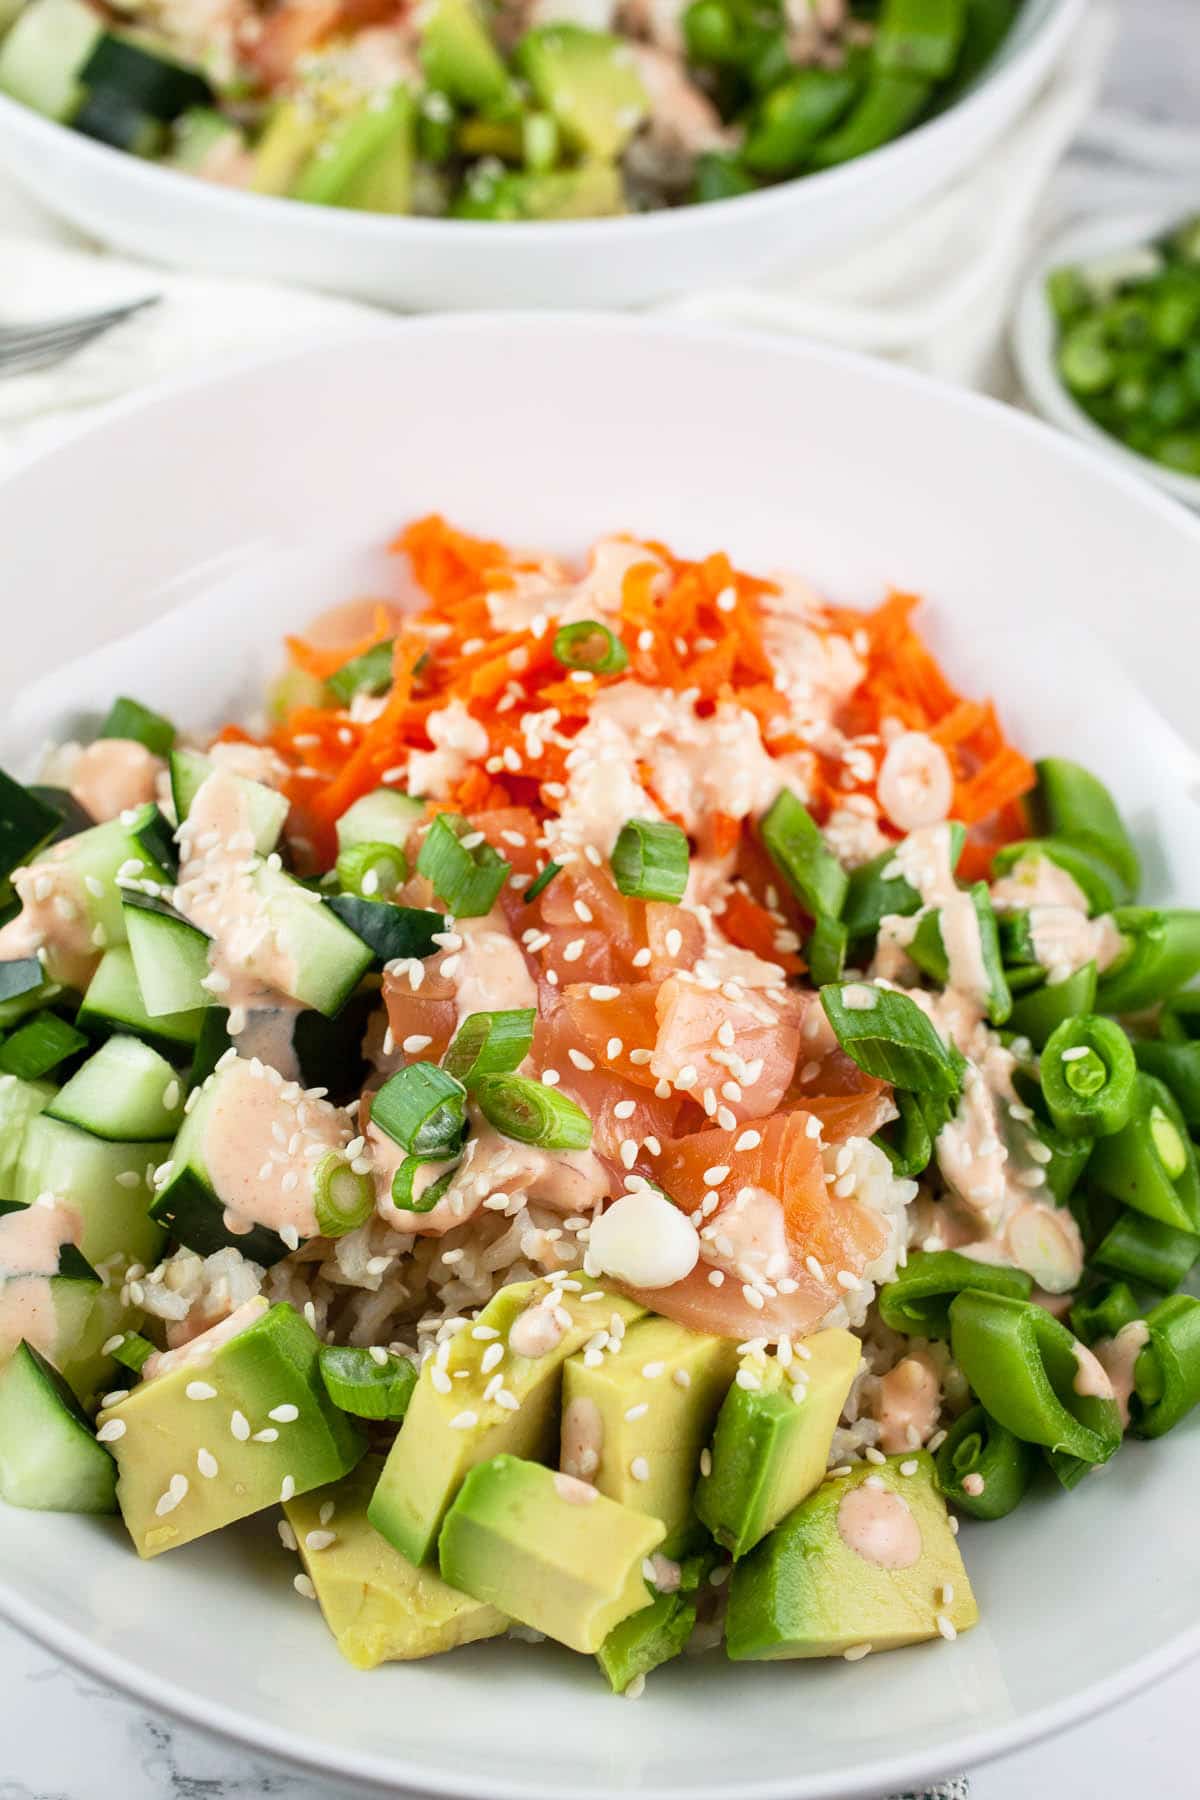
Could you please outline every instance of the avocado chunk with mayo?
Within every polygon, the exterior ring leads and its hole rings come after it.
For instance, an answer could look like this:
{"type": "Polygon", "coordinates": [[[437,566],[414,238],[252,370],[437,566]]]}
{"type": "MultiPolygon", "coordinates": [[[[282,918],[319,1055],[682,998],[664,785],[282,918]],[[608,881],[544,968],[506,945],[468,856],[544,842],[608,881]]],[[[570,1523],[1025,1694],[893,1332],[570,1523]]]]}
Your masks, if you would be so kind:
{"type": "Polygon", "coordinates": [[[592,1339],[606,1340],[615,1314],[625,1325],[642,1316],[645,1309],[621,1296],[608,1295],[586,1276],[575,1276],[564,1282],[536,1281],[512,1284],[500,1290],[477,1317],[424,1363],[401,1429],[393,1444],[368,1511],[371,1524],[410,1561],[420,1564],[432,1560],[443,1519],[470,1469],[502,1452],[536,1461],[556,1457],[563,1363],[592,1339]]]}
{"type": "Polygon", "coordinates": [[[619,157],[649,111],[649,99],[628,44],[610,34],[567,22],[554,22],[527,32],[516,49],[516,61],[541,106],[554,117],[567,144],[584,157],[610,162],[619,157]]]}
{"type": "Polygon", "coordinates": [[[562,1470],[592,1483],[608,1497],[660,1520],[665,1528],[663,1554],[674,1558],[704,1537],[694,1514],[693,1499],[701,1456],[737,1366],[737,1349],[733,1341],[694,1332],[665,1318],[647,1317],[629,1327],[616,1354],[598,1358],[575,1354],[564,1369],[561,1456],[562,1470]]]}
{"type": "Polygon", "coordinates": [[[699,1609],[698,1596],[721,1557],[710,1544],[681,1563],[672,1562],[658,1553],[651,1559],[657,1579],[671,1584],[656,1588],[649,1606],[637,1611],[612,1629],[597,1653],[597,1662],[613,1693],[623,1694],[632,1683],[683,1652],[695,1628],[699,1609]]]}
{"type": "Polygon", "coordinates": [[[823,1657],[891,1649],[968,1629],[978,1621],[978,1610],[927,1452],[856,1466],[850,1474],[825,1481],[734,1569],[726,1628],[727,1653],[735,1661],[823,1657]]]}
{"type": "Polygon", "coordinates": [[[587,1482],[502,1453],[472,1468],[446,1517],[438,1539],[442,1579],[578,1652],[597,1653],[614,1627],[652,1601],[642,1566],[663,1539],[660,1522],[612,1501],[587,1482]]]}
{"type": "Polygon", "coordinates": [[[737,1558],[743,1557],[816,1488],[824,1477],[833,1436],[862,1355],[859,1340],[847,1330],[831,1329],[817,1333],[795,1349],[788,1370],[775,1358],[745,1358],[722,1406],[712,1444],[710,1472],[701,1478],[696,1495],[696,1511],[715,1539],[737,1558]]]}
{"type": "Polygon", "coordinates": [[[342,1477],[360,1461],[367,1440],[358,1425],[330,1402],[318,1369],[319,1340],[307,1322],[288,1306],[257,1298],[183,1348],[147,1360],[141,1381],[126,1397],[99,1413],[97,1434],[118,1461],[117,1500],[138,1554],[145,1559],[178,1547],[244,1517],[342,1477]]]}
{"type": "Polygon", "coordinates": [[[433,1569],[416,1567],[385,1541],[367,1520],[367,1506],[382,1467],[382,1458],[370,1455],[342,1480],[286,1501],[284,1511],[323,1614],[342,1654],[357,1669],[372,1669],[382,1663],[428,1657],[505,1632],[509,1621],[503,1613],[448,1586],[433,1569]]]}

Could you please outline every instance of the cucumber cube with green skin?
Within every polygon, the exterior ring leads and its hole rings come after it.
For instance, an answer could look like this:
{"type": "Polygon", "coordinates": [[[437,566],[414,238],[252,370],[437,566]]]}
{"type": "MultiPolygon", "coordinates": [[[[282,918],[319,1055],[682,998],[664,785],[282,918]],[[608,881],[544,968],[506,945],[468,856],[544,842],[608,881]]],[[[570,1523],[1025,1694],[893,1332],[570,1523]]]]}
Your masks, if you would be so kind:
{"type": "Polygon", "coordinates": [[[46,1108],[46,1115],[110,1141],[136,1142],[162,1140],[177,1132],[183,1119],[184,1088],[174,1069],[152,1048],[133,1037],[113,1036],[80,1067],[46,1108]]]}
{"type": "Polygon", "coordinates": [[[211,938],[166,901],[138,892],[128,892],[123,903],[123,921],[143,1002],[150,1017],[202,1010],[211,1000],[210,991],[205,985],[210,973],[211,938]]]}
{"type": "Polygon", "coordinates": [[[24,1341],[0,1371],[0,1497],[10,1505],[26,1509],[102,1514],[115,1512],[115,1470],[113,1460],[96,1438],[86,1416],[63,1379],[44,1357],[24,1341]]]}
{"type": "Polygon", "coordinates": [[[370,1455],[340,1481],[288,1500],[283,1509],[296,1538],[298,1551],[328,1625],[343,1656],[357,1669],[371,1669],[385,1662],[424,1658],[504,1633],[510,1622],[505,1614],[450,1587],[435,1570],[410,1563],[369,1524],[366,1508],[382,1467],[382,1458],[370,1455]]]}
{"type": "Polygon", "coordinates": [[[650,102],[628,44],[614,36],[569,23],[555,23],[535,28],[523,37],[515,52],[518,66],[530,84],[540,105],[555,118],[566,142],[583,156],[610,162],[618,158],[649,112],[650,102]]]}
{"type": "Polygon", "coordinates": [[[0,1202],[15,1198],[21,1152],[28,1126],[45,1108],[54,1097],[56,1090],[49,1082],[30,1082],[11,1075],[0,1076],[0,1202]]]}
{"type": "Polygon", "coordinates": [[[125,1265],[136,1261],[153,1267],[165,1242],[165,1232],[149,1215],[153,1170],[171,1154],[171,1140],[129,1143],[107,1141],[42,1113],[27,1125],[12,1198],[29,1204],[47,1192],[74,1208],[84,1224],[80,1252],[98,1270],[116,1257],[125,1265]]]}
{"type": "Polygon", "coordinates": [[[599,1652],[613,1628],[651,1602],[642,1565],[662,1541],[662,1523],[610,1500],[586,1482],[503,1453],[473,1467],[440,1529],[439,1556],[442,1578],[456,1588],[498,1608],[520,1622],[583,1654],[599,1652]]]}
{"type": "Polygon", "coordinates": [[[828,1479],[779,1524],[733,1571],[726,1628],[727,1651],[732,1660],[772,1660],[843,1655],[867,1646],[878,1652],[966,1630],[978,1622],[978,1610],[927,1452],[856,1466],[849,1475],[828,1479]]]}
{"type": "Polygon", "coordinates": [[[618,1351],[595,1363],[576,1353],[564,1366],[561,1468],[595,1485],[601,1493],[634,1510],[647,1513],[664,1524],[663,1554],[673,1558],[702,1536],[692,1505],[700,1459],[738,1365],[735,1342],[694,1332],[667,1319],[648,1316],[629,1327],[618,1351]]]}
{"type": "Polygon", "coordinates": [[[414,829],[425,817],[426,809],[424,801],[387,788],[378,788],[355,801],[338,820],[335,827],[339,853],[363,843],[384,843],[404,849],[414,829]]]}
{"type": "Polygon", "coordinates": [[[97,950],[126,942],[122,888],[118,884],[118,875],[161,886],[172,884],[174,855],[170,828],[156,807],[146,805],[118,818],[93,827],[60,842],[34,860],[34,869],[60,867],[69,873],[74,897],[91,929],[91,940],[97,950]]]}
{"type": "Polygon", "coordinates": [[[715,1539],[737,1559],[747,1554],[823,1481],[835,1429],[861,1359],[861,1343],[851,1332],[836,1328],[817,1333],[802,1344],[807,1355],[792,1366],[791,1374],[804,1376],[803,1393],[798,1402],[778,1360],[747,1358],[743,1371],[757,1386],[732,1385],[721,1409],[712,1446],[710,1472],[698,1483],[696,1511],[715,1539]]]}
{"type": "Polygon", "coordinates": [[[309,1325],[286,1304],[270,1305],[260,1297],[181,1350],[162,1357],[151,1376],[98,1416],[101,1440],[109,1444],[118,1464],[117,1500],[139,1556],[150,1558],[346,1475],[360,1460],[367,1442],[358,1425],[330,1403],[318,1370],[319,1339],[309,1325]]]}
{"type": "MultiPolygon", "coordinates": [[[[232,783],[242,803],[249,830],[253,833],[255,854],[266,856],[276,848],[290,809],[287,797],[263,783],[222,770],[223,780],[232,783]]],[[[178,822],[186,819],[201,788],[217,767],[210,758],[194,751],[173,750],[168,759],[173,804],[178,822]]]]}
{"type": "MultiPolygon", "coordinates": [[[[30,1254],[29,1226],[38,1227],[41,1215],[31,1213],[30,1207],[13,1202],[0,1202],[0,1362],[5,1360],[23,1336],[32,1339],[63,1373],[68,1359],[84,1339],[101,1290],[101,1278],[68,1238],[58,1244],[56,1272],[48,1275],[29,1268],[31,1260],[44,1271],[50,1259],[30,1254]]],[[[57,1218],[50,1224],[54,1235],[72,1223],[66,1208],[55,1207],[57,1218]]]]}
{"type": "Polygon", "coordinates": [[[620,1295],[608,1294],[593,1303],[586,1296],[604,1291],[587,1277],[574,1276],[569,1288],[542,1280],[508,1285],[492,1298],[472,1327],[457,1334],[445,1351],[424,1363],[403,1424],[392,1446],[368,1512],[372,1525],[413,1563],[425,1563],[433,1557],[441,1524],[465,1476],[476,1465],[504,1451],[521,1458],[548,1460],[556,1456],[563,1363],[616,1314],[627,1324],[643,1316],[644,1309],[620,1295]],[[484,1360],[489,1347],[499,1342],[505,1351],[501,1360],[484,1360]],[[491,1398],[484,1397],[498,1373],[503,1381],[491,1398]]]}
{"type": "Polygon", "coordinates": [[[498,113],[518,108],[517,89],[473,0],[430,0],[421,11],[419,57],[429,86],[446,94],[450,99],[466,107],[498,113]]]}
{"type": "Polygon", "coordinates": [[[106,1037],[115,1031],[138,1037],[168,1057],[188,1058],[201,1035],[208,1008],[150,1015],[139,985],[132,952],[126,943],[107,949],[84,995],[76,1020],[79,1027],[93,1037],[106,1037]]]}
{"type": "Polygon", "coordinates": [[[280,871],[264,865],[251,878],[270,929],[264,936],[263,951],[247,959],[246,970],[270,985],[280,986],[294,998],[330,1017],[338,1012],[374,961],[373,951],[325,906],[320,895],[280,871]]]}
{"type": "Polygon", "coordinates": [[[61,121],[69,120],[85,94],[79,75],[103,32],[103,17],[81,0],[33,0],[14,22],[0,47],[0,90],[48,118],[61,121]]]}

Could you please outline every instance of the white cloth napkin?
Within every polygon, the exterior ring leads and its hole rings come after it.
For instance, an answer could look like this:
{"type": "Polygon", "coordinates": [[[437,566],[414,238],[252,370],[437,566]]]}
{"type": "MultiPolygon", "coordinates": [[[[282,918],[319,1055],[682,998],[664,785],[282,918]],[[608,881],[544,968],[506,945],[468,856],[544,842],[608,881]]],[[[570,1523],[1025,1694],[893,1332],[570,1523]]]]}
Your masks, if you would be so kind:
{"type": "MultiPolygon", "coordinates": [[[[782,276],[754,288],[722,290],[673,301],[662,312],[807,335],[904,359],[951,378],[981,386],[994,380],[994,363],[1008,301],[1027,248],[1032,220],[1069,141],[1094,103],[1114,28],[1116,0],[1095,0],[1089,18],[1042,95],[980,168],[894,226],[871,247],[804,276],[782,276]]],[[[97,407],[173,373],[238,355],[295,348],[351,329],[375,315],[366,305],[274,285],[169,272],[112,256],[35,208],[15,187],[0,183],[0,304],[5,322],[80,311],[153,292],[164,302],[51,371],[0,381],[0,472],[84,422],[97,407]]]]}

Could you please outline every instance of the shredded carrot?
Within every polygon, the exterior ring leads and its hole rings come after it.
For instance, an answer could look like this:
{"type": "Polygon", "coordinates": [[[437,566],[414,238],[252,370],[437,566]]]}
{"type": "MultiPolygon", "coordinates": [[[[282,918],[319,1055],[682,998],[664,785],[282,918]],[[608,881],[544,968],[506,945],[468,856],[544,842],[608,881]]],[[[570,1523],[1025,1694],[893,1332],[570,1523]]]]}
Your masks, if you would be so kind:
{"type": "Polygon", "coordinates": [[[288,637],[285,641],[293,662],[297,667],[321,681],[326,681],[346,663],[365,653],[390,636],[393,628],[391,610],[381,603],[375,606],[371,629],[358,639],[341,645],[327,646],[310,643],[299,637],[288,637]]]}

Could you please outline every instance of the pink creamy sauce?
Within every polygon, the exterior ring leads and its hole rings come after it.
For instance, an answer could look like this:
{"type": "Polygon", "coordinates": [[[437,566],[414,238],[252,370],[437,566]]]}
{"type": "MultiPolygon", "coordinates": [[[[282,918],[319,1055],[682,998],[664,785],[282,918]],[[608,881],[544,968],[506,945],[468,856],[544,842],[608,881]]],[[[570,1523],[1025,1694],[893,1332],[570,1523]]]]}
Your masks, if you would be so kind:
{"type": "Polygon", "coordinates": [[[593,1504],[598,1497],[598,1490],[593,1486],[566,1473],[556,1472],[553,1478],[555,1490],[559,1497],[570,1505],[587,1506],[593,1504]]]}
{"type": "Polygon", "coordinates": [[[282,995],[273,995],[271,1005],[255,1005],[247,1011],[245,1028],[237,1035],[238,1054],[248,1060],[257,1059],[276,1070],[287,1082],[300,1080],[300,1068],[293,1041],[296,1018],[302,1008],[300,1003],[282,995]]]}
{"type": "Polygon", "coordinates": [[[952,864],[950,826],[944,822],[915,829],[897,848],[894,860],[897,870],[920,895],[923,908],[940,910],[940,929],[948,963],[948,988],[981,1008],[987,1003],[989,986],[978,919],[968,893],[957,886],[952,864]]]}
{"type": "Polygon", "coordinates": [[[1114,1338],[1100,1340],[1095,1347],[1095,1357],[1105,1372],[1120,1414],[1123,1428],[1128,1428],[1130,1420],[1130,1400],[1134,1390],[1134,1379],[1137,1360],[1150,1338],[1149,1328],[1144,1320],[1136,1319],[1124,1326],[1114,1338]]]}
{"type": "Polygon", "coordinates": [[[666,574],[660,559],[646,547],[623,539],[603,539],[593,546],[584,576],[575,581],[561,563],[545,558],[536,569],[515,570],[511,586],[489,592],[486,603],[494,626],[502,632],[527,630],[538,617],[563,624],[616,617],[620,610],[625,576],[633,567],[657,566],[666,574]]]}
{"type": "Polygon", "coordinates": [[[938,1372],[929,1356],[919,1350],[899,1362],[880,1379],[874,1410],[875,1416],[880,1425],[880,1447],[886,1454],[897,1454],[920,1447],[932,1436],[937,1427],[941,1403],[941,1384],[938,1372]]]}
{"type": "Polygon", "coordinates": [[[595,1401],[587,1396],[578,1396],[569,1402],[562,1414],[560,1465],[565,1473],[583,1479],[592,1479],[599,1468],[604,1446],[604,1429],[603,1418],[595,1401]]]}
{"type": "Polygon", "coordinates": [[[276,1070],[238,1058],[223,1063],[203,1131],[202,1153],[213,1189],[225,1207],[227,1228],[248,1231],[255,1222],[278,1231],[292,1227],[301,1239],[317,1235],[312,1176],[328,1154],[343,1150],[352,1135],[346,1113],[322,1100],[307,1098],[297,1084],[284,1082],[276,1070]]]}
{"type": "Polygon", "coordinates": [[[37,862],[13,872],[13,885],[22,904],[21,912],[0,930],[0,962],[42,956],[48,977],[74,989],[85,990],[97,966],[103,946],[96,943],[87,910],[88,895],[79,876],[64,859],[70,854],[73,840],[68,839],[47,851],[37,862]]]}
{"type": "Polygon", "coordinates": [[[216,1351],[246,1330],[265,1314],[269,1307],[268,1301],[260,1296],[245,1303],[225,1318],[182,1346],[166,1351],[152,1353],[145,1361],[141,1374],[142,1384],[182,1368],[201,1368],[207,1365],[216,1351]]]}
{"type": "Polygon", "coordinates": [[[406,777],[409,791],[434,798],[446,798],[463,778],[473,762],[482,762],[488,754],[489,742],[486,730],[469,712],[462,701],[455,697],[446,707],[430,712],[425,726],[435,747],[431,752],[410,751],[406,777]]]}
{"type": "Polygon", "coordinates": [[[78,1246],[82,1239],[82,1220],[76,1210],[57,1201],[50,1205],[37,1202],[21,1211],[0,1215],[0,1361],[9,1356],[23,1339],[44,1354],[50,1355],[56,1347],[57,1323],[51,1278],[57,1273],[60,1249],[65,1245],[78,1246]]]}
{"type": "Polygon", "coordinates": [[[1095,1354],[1077,1339],[1072,1347],[1078,1369],[1073,1382],[1074,1391],[1078,1396],[1107,1400],[1115,1398],[1112,1382],[1104,1366],[1095,1354]]]}
{"type": "Polygon", "coordinates": [[[156,800],[159,776],[166,764],[137,741],[113,738],[97,740],[79,751],[69,774],[68,787],[73,797],[98,824],[116,818],[123,812],[156,800]]]}
{"type": "Polygon", "coordinates": [[[258,866],[247,798],[234,773],[219,768],[203,782],[177,835],[180,846],[180,880],[174,897],[177,908],[213,938],[209,984],[220,1003],[245,1014],[257,1007],[278,1005],[278,995],[288,995],[296,979],[294,964],[274,932],[269,905],[265,905],[252,880],[258,866]]]}
{"type": "Polygon", "coordinates": [[[502,912],[498,908],[485,917],[455,920],[454,931],[462,939],[462,947],[443,960],[443,967],[453,959],[451,975],[459,1026],[471,1013],[538,1008],[537,984],[530,974],[523,952],[512,936],[502,912]]]}
{"type": "Polygon", "coordinates": [[[555,1313],[559,1302],[557,1294],[551,1294],[527,1307],[514,1322],[508,1334],[508,1347],[514,1354],[530,1359],[536,1359],[551,1353],[560,1345],[566,1329],[555,1313]]]}
{"type": "MultiPolygon", "coordinates": [[[[505,1138],[469,1106],[471,1131],[455,1179],[437,1204],[426,1214],[396,1208],[391,1199],[391,1181],[407,1153],[371,1123],[365,1129],[369,1153],[375,1166],[377,1213],[395,1228],[416,1235],[440,1236],[471,1219],[492,1195],[502,1193],[544,1205],[565,1216],[592,1211],[607,1198],[611,1185],[608,1173],[593,1151],[546,1151],[505,1138]]],[[[449,1165],[428,1165],[439,1175],[449,1165]]]]}
{"type": "Polygon", "coordinates": [[[897,1570],[913,1566],[921,1557],[923,1545],[919,1526],[909,1507],[900,1496],[882,1486],[872,1486],[869,1478],[845,1492],[838,1507],[837,1524],[839,1535],[846,1546],[867,1561],[882,1569],[897,1570]]]}
{"type": "Polygon", "coordinates": [[[701,1257],[706,1265],[725,1270],[727,1277],[762,1278],[772,1283],[789,1273],[792,1259],[783,1205],[777,1196],[762,1188],[750,1187],[740,1191],[701,1234],[701,1257]]]}
{"type": "Polygon", "coordinates": [[[1027,908],[1034,953],[1052,983],[1060,982],[1092,960],[1101,973],[1116,959],[1122,948],[1121,935],[1111,915],[1088,919],[1088,900],[1072,876],[1045,856],[1025,856],[991,886],[992,903],[998,909],[1027,908]]]}

